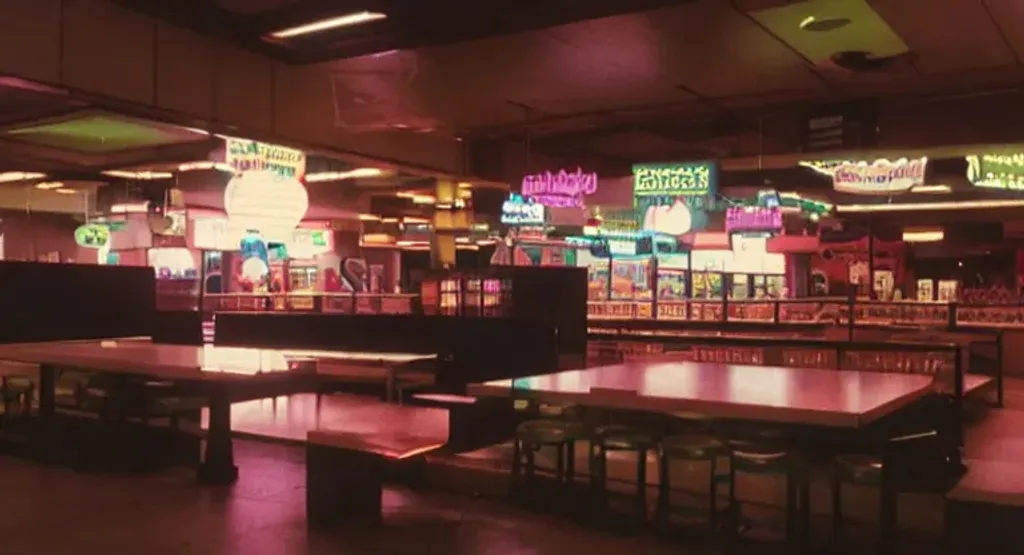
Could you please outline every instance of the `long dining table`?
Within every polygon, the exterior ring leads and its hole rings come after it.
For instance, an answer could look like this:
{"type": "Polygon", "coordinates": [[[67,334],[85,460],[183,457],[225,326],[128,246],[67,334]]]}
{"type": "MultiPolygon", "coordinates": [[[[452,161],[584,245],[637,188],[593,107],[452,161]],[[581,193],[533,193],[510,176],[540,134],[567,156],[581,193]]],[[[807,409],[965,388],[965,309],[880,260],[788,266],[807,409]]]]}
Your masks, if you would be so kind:
{"type": "Polygon", "coordinates": [[[373,364],[388,366],[433,358],[429,355],[410,353],[325,351],[296,351],[254,348],[155,344],[145,339],[131,338],[121,340],[79,341],[14,344],[0,346],[0,362],[12,362],[23,368],[29,366],[38,368],[39,401],[35,439],[43,456],[54,439],[51,432],[55,411],[55,387],[59,370],[72,370],[120,376],[130,376],[177,383],[206,398],[209,412],[205,451],[196,473],[200,482],[210,484],[229,484],[237,480],[238,470],[234,462],[231,423],[231,404],[238,394],[256,387],[269,394],[310,383],[317,378],[318,361],[328,360],[333,363],[352,362],[364,367],[373,364]]]}
{"type": "Polygon", "coordinates": [[[530,399],[546,403],[574,404],[602,408],[662,413],[683,412],[699,413],[714,418],[847,428],[860,428],[914,402],[932,391],[932,376],[853,371],[842,371],[678,361],[638,361],[513,379],[498,380],[468,385],[468,395],[530,399]]]}

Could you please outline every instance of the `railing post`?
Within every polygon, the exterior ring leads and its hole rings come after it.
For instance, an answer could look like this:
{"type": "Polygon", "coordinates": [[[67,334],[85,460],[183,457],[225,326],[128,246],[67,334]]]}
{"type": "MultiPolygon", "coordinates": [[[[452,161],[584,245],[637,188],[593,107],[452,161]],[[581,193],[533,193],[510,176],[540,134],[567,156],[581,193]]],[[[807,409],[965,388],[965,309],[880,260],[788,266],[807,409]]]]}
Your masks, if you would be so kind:
{"type": "Polygon", "coordinates": [[[848,300],[847,304],[848,308],[848,341],[852,342],[854,340],[855,330],[855,310],[856,292],[855,290],[851,290],[848,295],[848,300]]]}
{"type": "Polygon", "coordinates": [[[948,304],[948,313],[947,317],[948,319],[947,326],[949,331],[955,331],[957,327],[957,317],[958,305],[955,301],[948,304]]]}
{"type": "Polygon", "coordinates": [[[781,310],[780,309],[782,301],[781,299],[775,299],[771,302],[773,302],[773,322],[776,324],[781,324],[781,319],[780,314],[781,310]]]}

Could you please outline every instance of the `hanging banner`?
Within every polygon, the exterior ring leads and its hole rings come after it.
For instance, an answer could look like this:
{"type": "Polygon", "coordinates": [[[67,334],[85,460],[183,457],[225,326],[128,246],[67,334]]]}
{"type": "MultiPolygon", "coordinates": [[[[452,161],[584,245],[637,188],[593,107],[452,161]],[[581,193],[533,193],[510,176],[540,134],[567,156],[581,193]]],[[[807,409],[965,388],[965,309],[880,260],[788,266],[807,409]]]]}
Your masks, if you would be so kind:
{"type": "Polygon", "coordinates": [[[225,144],[224,162],[231,166],[238,174],[250,171],[263,171],[273,173],[283,177],[300,179],[305,175],[306,157],[302,151],[286,147],[237,138],[226,138],[225,144]]]}
{"type": "Polygon", "coordinates": [[[704,228],[707,224],[707,211],[713,203],[717,189],[717,166],[712,162],[696,162],[690,163],[656,164],[634,164],[633,169],[634,206],[643,223],[641,229],[672,235],[681,235],[690,231],[704,228]]]}
{"type": "Polygon", "coordinates": [[[910,159],[902,158],[894,161],[879,159],[873,162],[843,160],[839,161],[820,161],[800,162],[799,164],[831,177],[836,191],[854,194],[887,195],[900,194],[925,183],[925,176],[927,165],[927,157],[910,159]]]}

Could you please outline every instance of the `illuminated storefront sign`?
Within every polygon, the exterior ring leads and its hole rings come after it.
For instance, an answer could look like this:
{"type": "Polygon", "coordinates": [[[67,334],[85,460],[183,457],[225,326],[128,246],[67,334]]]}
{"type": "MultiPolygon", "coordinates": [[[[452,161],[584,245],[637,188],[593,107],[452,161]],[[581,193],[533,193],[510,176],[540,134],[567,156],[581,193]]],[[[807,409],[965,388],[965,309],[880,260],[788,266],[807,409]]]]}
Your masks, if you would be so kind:
{"type": "Polygon", "coordinates": [[[584,203],[584,197],[593,194],[598,189],[598,175],[593,172],[585,173],[580,167],[573,172],[568,172],[563,169],[553,173],[549,171],[537,174],[525,176],[522,181],[522,195],[533,200],[542,205],[554,207],[582,207],[584,203]]]}
{"type": "Polygon", "coordinates": [[[655,196],[703,196],[713,194],[716,176],[716,166],[708,161],[698,163],[674,164],[637,164],[633,166],[634,188],[634,197],[655,196]]]}
{"type": "Polygon", "coordinates": [[[545,214],[545,206],[538,202],[523,198],[523,196],[516,194],[512,194],[502,205],[501,223],[508,225],[527,226],[544,226],[546,221],[545,214]]]}
{"type": "Polygon", "coordinates": [[[973,155],[965,157],[968,165],[967,172],[967,178],[974,186],[1011,191],[1024,191],[1024,153],[1011,154],[973,155]]]}
{"type": "Polygon", "coordinates": [[[717,167],[712,161],[680,164],[637,164],[633,166],[633,178],[634,205],[637,213],[641,218],[643,230],[676,236],[704,228],[707,223],[706,211],[712,202],[717,188],[717,167]]]}
{"type": "Polygon", "coordinates": [[[99,249],[108,246],[110,242],[110,230],[106,225],[90,224],[78,226],[74,233],[75,243],[81,247],[99,249]]]}
{"type": "Polygon", "coordinates": [[[725,228],[727,232],[754,231],[777,231],[783,227],[782,213],[778,206],[772,207],[731,207],[727,209],[726,215],[725,228]]]}
{"type": "Polygon", "coordinates": [[[302,151],[285,147],[243,139],[227,138],[225,149],[225,162],[237,172],[260,171],[270,172],[285,177],[301,179],[305,173],[306,157],[302,151]]]}
{"type": "Polygon", "coordinates": [[[888,195],[906,192],[912,188],[924,184],[927,165],[927,157],[911,159],[903,158],[894,161],[880,159],[870,163],[863,161],[844,161],[800,162],[801,166],[808,167],[831,177],[836,191],[858,194],[881,194],[888,195]]]}

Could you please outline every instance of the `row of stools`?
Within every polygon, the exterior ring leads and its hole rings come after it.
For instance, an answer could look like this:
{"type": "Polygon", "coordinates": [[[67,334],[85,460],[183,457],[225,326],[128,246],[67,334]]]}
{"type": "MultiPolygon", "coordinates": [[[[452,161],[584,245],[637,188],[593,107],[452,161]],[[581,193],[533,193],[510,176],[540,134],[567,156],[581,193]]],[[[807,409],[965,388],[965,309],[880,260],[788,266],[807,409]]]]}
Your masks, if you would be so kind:
{"type": "MultiPolygon", "coordinates": [[[[751,522],[745,519],[737,495],[736,478],[739,473],[781,477],[786,483],[786,539],[794,551],[807,552],[810,547],[810,488],[814,457],[793,448],[782,433],[765,431],[733,437],[720,437],[712,432],[711,421],[698,415],[676,415],[683,424],[682,433],[656,434],[637,426],[623,425],[587,426],[575,419],[551,417],[526,421],[517,428],[511,472],[515,492],[529,484],[538,473],[536,457],[541,448],[549,448],[555,451],[554,477],[560,494],[576,488],[575,448],[578,441],[589,441],[590,495],[585,506],[604,512],[608,506],[608,454],[615,451],[636,453],[637,459],[634,521],[667,525],[672,513],[670,468],[672,460],[707,464],[709,489],[705,519],[711,531],[723,533],[727,542],[736,540],[751,522]],[[652,452],[657,454],[659,472],[656,503],[653,518],[648,514],[647,459],[652,452]],[[728,504],[721,511],[717,505],[719,489],[722,485],[728,488],[728,504]],[[728,472],[722,472],[722,460],[728,460],[728,472]]],[[[844,484],[881,485],[883,464],[880,457],[868,455],[840,455],[831,459],[833,502],[833,541],[841,541],[844,523],[841,492],[844,484]]],[[[890,531],[895,529],[895,507],[883,501],[881,513],[883,546],[890,531]]]]}

